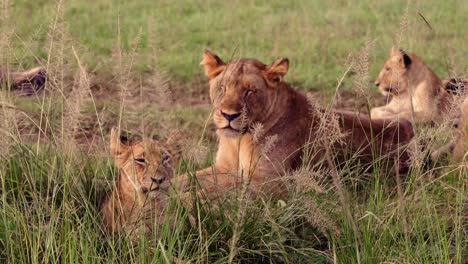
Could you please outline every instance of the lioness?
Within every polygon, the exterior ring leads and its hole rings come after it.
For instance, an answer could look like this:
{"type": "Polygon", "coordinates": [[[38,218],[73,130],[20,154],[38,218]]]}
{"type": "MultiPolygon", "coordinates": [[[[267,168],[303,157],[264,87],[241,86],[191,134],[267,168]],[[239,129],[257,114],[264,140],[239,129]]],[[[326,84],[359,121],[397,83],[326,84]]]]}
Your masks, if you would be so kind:
{"type": "Polygon", "coordinates": [[[0,71],[0,83],[4,83],[10,86],[11,90],[17,90],[26,95],[31,95],[35,92],[41,90],[44,86],[46,82],[47,75],[46,70],[42,67],[36,67],[25,71],[20,71],[8,73],[5,71],[0,71]]]}
{"type": "Polygon", "coordinates": [[[448,112],[451,102],[451,95],[444,89],[441,79],[420,59],[415,55],[398,49],[392,48],[389,59],[386,61],[375,82],[384,96],[391,96],[391,100],[387,105],[371,109],[371,119],[378,119],[385,118],[392,119],[403,118],[418,123],[439,123],[443,121],[444,115],[448,112]]]}
{"type": "MultiPolygon", "coordinates": [[[[259,185],[268,186],[270,192],[281,192],[280,176],[299,167],[302,163],[307,146],[313,145],[317,138],[321,140],[331,135],[319,134],[320,118],[318,113],[311,110],[311,105],[306,96],[294,89],[283,80],[289,68],[289,60],[284,58],[267,65],[255,59],[243,58],[226,63],[209,51],[205,51],[201,63],[204,67],[205,75],[209,78],[210,95],[214,108],[214,121],[219,141],[215,162],[213,166],[196,172],[197,181],[210,192],[228,189],[241,182],[250,181],[253,190],[260,191],[259,185]],[[261,125],[261,133],[252,129],[261,125]],[[265,144],[270,145],[270,150],[265,153],[265,144]]],[[[372,162],[373,157],[380,157],[382,153],[389,155],[391,161],[397,160],[401,169],[406,169],[408,156],[403,147],[399,149],[413,137],[412,125],[408,122],[392,122],[383,120],[371,121],[365,117],[346,113],[333,113],[330,119],[336,119],[337,125],[344,134],[343,140],[329,147],[343,155],[347,154],[356,155],[360,162],[372,162]]],[[[170,180],[178,190],[186,190],[189,178],[186,174],[170,180]]],[[[320,160],[324,155],[323,150],[312,154],[314,162],[320,160]]]]}
{"type": "Polygon", "coordinates": [[[169,180],[173,175],[173,169],[179,157],[177,149],[174,145],[173,138],[171,138],[165,143],[150,139],[130,139],[124,136],[119,136],[114,128],[111,130],[110,143],[110,152],[119,171],[119,175],[115,187],[104,199],[100,206],[101,216],[104,224],[109,230],[114,231],[121,229],[124,225],[129,230],[143,228],[145,232],[152,227],[151,221],[145,223],[145,220],[160,216],[154,213],[162,214],[163,201],[159,186],[165,181],[169,180]],[[155,207],[159,209],[156,211],[151,209],[155,207]]]}

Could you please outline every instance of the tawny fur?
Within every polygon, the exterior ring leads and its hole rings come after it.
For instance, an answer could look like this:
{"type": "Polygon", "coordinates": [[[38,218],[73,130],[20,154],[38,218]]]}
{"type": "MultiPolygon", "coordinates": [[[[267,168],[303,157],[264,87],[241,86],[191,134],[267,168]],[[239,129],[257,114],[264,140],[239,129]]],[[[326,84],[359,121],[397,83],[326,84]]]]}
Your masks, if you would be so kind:
{"type": "Polygon", "coordinates": [[[384,118],[391,119],[404,119],[409,120],[415,123],[439,123],[443,122],[449,110],[452,97],[446,90],[440,78],[420,59],[416,55],[392,48],[389,59],[385,63],[375,83],[379,88],[383,95],[392,97],[387,105],[371,109],[371,119],[380,119],[384,118]]]}
{"type": "MultiPolygon", "coordinates": [[[[238,59],[226,64],[217,55],[205,50],[202,62],[210,84],[210,95],[214,108],[214,121],[219,139],[218,148],[214,165],[196,172],[197,181],[210,193],[219,193],[243,182],[250,181],[253,191],[260,191],[261,186],[270,192],[279,193],[283,192],[280,179],[282,175],[301,166],[302,159],[306,145],[330,136],[319,131],[320,117],[313,108],[306,96],[294,89],[282,80],[289,67],[289,59],[279,59],[268,66],[255,59],[238,59]],[[253,133],[252,127],[256,124],[261,124],[263,132],[259,135],[253,133]],[[274,141],[270,150],[266,154],[264,148],[268,141],[274,141]]],[[[398,160],[402,171],[407,165],[408,155],[403,149],[413,136],[412,126],[408,121],[396,122],[383,120],[371,121],[366,117],[345,113],[335,113],[331,116],[336,119],[340,129],[345,135],[341,143],[335,143],[331,148],[337,151],[339,156],[356,154],[359,162],[371,163],[375,154],[377,158],[388,154],[391,161],[398,160]],[[403,151],[397,151],[400,146],[403,151]]],[[[189,180],[188,175],[181,175],[170,181],[179,190],[186,190],[189,180]]],[[[313,154],[312,161],[318,161],[324,157],[323,149],[313,154]]]]}
{"type": "Polygon", "coordinates": [[[153,222],[163,215],[164,202],[165,198],[158,188],[164,181],[168,181],[173,175],[173,169],[178,159],[179,155],[171,138],[165,144],[156,140],[147,139],[134,141],[118,135],[115,129],[111,129],[110,150],[112,156],[119,171],[119,175],[114,188],[105,198],[100,207],[101,216],[104,224],[110,231],[115,231],[123,229],[134,232],[145,232],[151,229],[153,222]]]}

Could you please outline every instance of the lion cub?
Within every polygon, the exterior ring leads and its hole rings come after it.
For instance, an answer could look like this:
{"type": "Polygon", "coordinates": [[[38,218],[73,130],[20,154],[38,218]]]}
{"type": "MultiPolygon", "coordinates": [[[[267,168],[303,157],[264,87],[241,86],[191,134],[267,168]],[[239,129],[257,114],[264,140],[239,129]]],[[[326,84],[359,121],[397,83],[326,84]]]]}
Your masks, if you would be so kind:
{"type": "Polygon", "coordinates": [[[461,106],[461,115],[457,125],[457,129],[456,129],[454,138],[446,145],[431,153],[431,158],[436,161],[441,156],[451,152],[453,155],[453,161],[458,162],[466,162],[468,155],[468,98],[467,96],[461,106]]]}
{"type": "Polygon", "coordinates": [[[31,95],[43,89],[46,83],[47,75],[46,69],[42,67],[36,67],[26,71],[10,72],[0,70],[0,83],[3,85],[10,85],[10,90],[18,90],[22,94],[27,95],[31,95]]]}
{"type": "Polygon", "coordinates": [[[468,156],[468,97],[466,97],[462,105],[461,110],[461,117],[458,126],[459,131],[457,132],[459,133],[455,140],[457,142],[454,149],[453,153],[453,157],[455,161],[460,161],[467,162],[468,156]]]}
{"type": "Polygon", "coordinates": [[[371,110],[371,119],[392,119],[403,118],[411,121],[414,123],[441,123],[449,109],[451,102],[451,96],[444,88],[441,79],[415,55],[398,49],[392,48],[389,59],[386,61],[375,82],[384,96],[391,96],[390,102],[386,106],[376,107],[371,110]]]}
{"type": "Polygon", "coordinates": [[[164,143],[150,139],[130,139],[124,136],[119,136],[114,128],[111,130],[110,143],[110,152],[119,171],[119,175],[114,188],[104,199],[100,206],[100,210],[103,222],[110,231],[115,231],[120,230],[125,227],[126,230],[145,231],[151,230],[152,223],[147,221],[163,215],[163,211],[158,213],[153,209],[157,206],[159,211],[162,207],[163,200],[162,194],[159,190],[160,185],[165,181],[169,180],[173,175],[174,171],[173,169],[179,157],[177,149],[174,145],[174,139],[169,139],[164,143]]]}

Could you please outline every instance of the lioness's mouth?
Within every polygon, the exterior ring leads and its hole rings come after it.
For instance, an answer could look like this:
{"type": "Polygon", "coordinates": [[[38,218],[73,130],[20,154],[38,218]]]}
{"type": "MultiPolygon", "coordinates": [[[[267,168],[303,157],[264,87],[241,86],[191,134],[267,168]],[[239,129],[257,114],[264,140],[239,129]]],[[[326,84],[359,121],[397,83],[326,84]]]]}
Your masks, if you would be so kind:
{"type": "Polygon", "coordinates": [[[239,133],[243,134],[247,132],[248,128],[246,127],[243,128],[239,130],[240,129],[236,129],[229,125],[226,126],[222,128],[219,129],[224,130],[228,130],[239,133]]]}
{"type": "Polygon", "coordinates": [[[146,194],[150,192],[157,191],[160,189],[159,186],[156,186],[150,189],[146,187],[142,187],[142,190],[144,194],[146,194]]]}

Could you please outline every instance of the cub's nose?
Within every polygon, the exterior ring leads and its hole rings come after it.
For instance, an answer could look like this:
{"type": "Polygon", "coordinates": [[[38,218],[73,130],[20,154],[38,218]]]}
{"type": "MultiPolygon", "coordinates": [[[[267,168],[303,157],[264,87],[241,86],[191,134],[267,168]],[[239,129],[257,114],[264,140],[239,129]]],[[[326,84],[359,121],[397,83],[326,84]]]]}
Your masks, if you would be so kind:
{"type": "Polygon", "coordinates": [[[221,112],[221,113],[225,118],[226,119],[229,121],[231,121],[235,119],[241,115],[241,113],[228,114],[224,112],[221,112]]]}
{"type": "Polygon", "coordinates": [[[377,82],[376,80],[375,84],[378,88],[380,84],[378,81],[377,82]]]}

